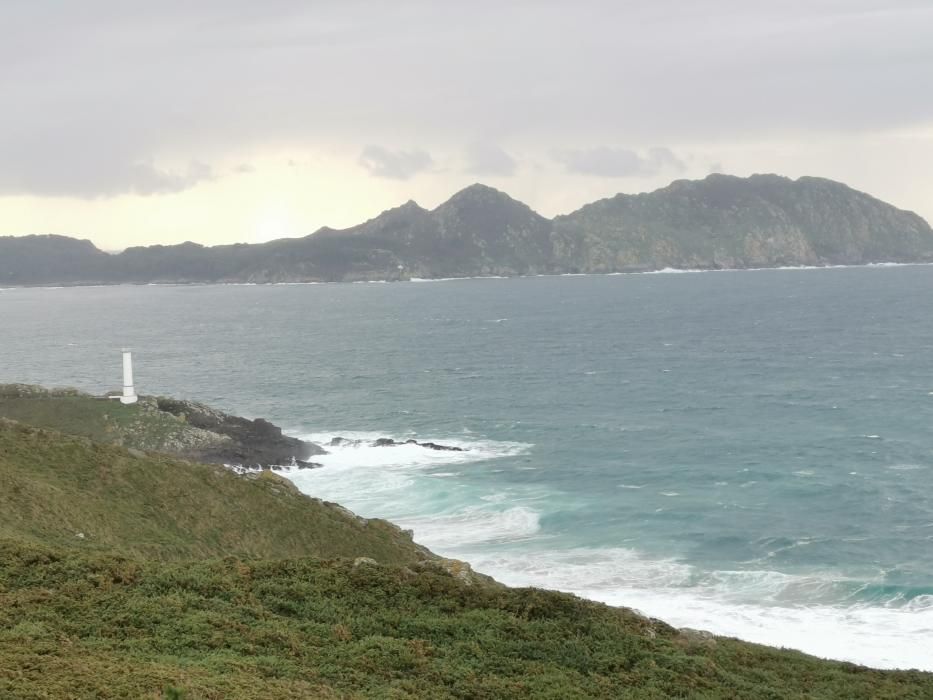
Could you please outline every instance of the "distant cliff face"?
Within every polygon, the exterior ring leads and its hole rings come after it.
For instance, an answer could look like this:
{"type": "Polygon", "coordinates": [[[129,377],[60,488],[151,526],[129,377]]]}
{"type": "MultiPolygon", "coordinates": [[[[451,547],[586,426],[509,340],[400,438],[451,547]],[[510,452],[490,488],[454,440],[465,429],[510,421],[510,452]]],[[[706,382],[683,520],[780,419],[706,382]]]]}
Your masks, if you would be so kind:
{"type": "Polygon", "coordinates": [[[482,185],[469,186],[430,212],[411,201],[360,225],[341,231],[325,229],[304,238],[276,240],[265,244],[206,247],[195,244],[131,248],[118,255],[106,255],[88,242],[54,236],[0,238],[0,285],[175,282],[254,282],[387,280],[440,277],[630,271],[667,268],[704,269],[933,261],[933,232],[924,219],[833,181],[809,177],[793,180],[773,175],[758,175],[747,178],[713,175],[699,181],[678,181],[653,193],[615,196],[587,205],[572,213],[549,220],[501,192],[482,185]]]}
{"type": "Polygon", "coordinates": [[[663,189],[640,195],[622,195],[590,204],[571,214],[555,218],[555,247],[559,256],[582,271],[603,272],[636,268],[737,268],[794,265],[855,264],[886,261],[897,262],[933,260],[933,232],[921,217],[895,208],[842,184],[819,178],[801,178],[795,181],[772,175],[757,175],[745,179],[713,174],[702,181],[678,181],[663,189]]]}

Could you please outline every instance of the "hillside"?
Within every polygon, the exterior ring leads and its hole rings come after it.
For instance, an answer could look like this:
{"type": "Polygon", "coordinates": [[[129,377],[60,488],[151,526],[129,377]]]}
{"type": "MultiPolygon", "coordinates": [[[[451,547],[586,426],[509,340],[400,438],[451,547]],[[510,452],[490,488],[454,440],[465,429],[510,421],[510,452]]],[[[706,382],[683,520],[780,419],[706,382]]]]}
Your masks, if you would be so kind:
{"type": "Polygon", "coordinates": [[[680,631],[630,612],[554,592],[468,584],[432,564],[402,567],[302,558],[282,560],[245,560],[235,558],[180,564],[133,560],[0,540],[0,698],[155,698],[164,697],[245,699],[320,698],[656,698],[749,698],[919,699],[933,697],[933,675],[914,672],[883,672],[693,632],[680,631]]]}
{"type": "Polygon", "coordinates": [[[435,558],[389,522],[361,519],[341,507],[302,496],[290,483],[269,470],[240,476],[223,467],[197,464],[0,419],[0,614],[0,698],[384,698],[671,698],[924,698],[933,696],[933,674],[878,671],[671,627],[631,612],[548,591],[506,588],[456,562],[435,558]]]}
{"type": "Polygon", "coordinates": [[[0,416],[32,425],[138,450],[151,450],[195,461],[251,467],[263,467],[292,464],[294,460],[306,460],[325,451],[319,446],[283,435],[281,429],[262,419],[251,420],[231,415],[196,402],[160,397],[140,397],[138,403],[128,405],[69,389],[50,390],[39,386],[19,384],[0,384],[0,416]]]}
{"type": "Polygon", "coordinates": [[[153,453],[146,454],[0,419],[0,530],[0,536],[29,542],[162,560],[194,559],[229,556],[278,558],[289,557],[369,557],[385,563],[413,563],[433,555],[412,542],[410,535],[386,521],[362,519],[340,507],[303,496],[288,480],[266,471],[242,477],[221,466],[196,464],[153,453]]]}
{"type": "Polygon", "coordinates": [[[933,232],[924,220],[832,180],[806,177],[795,181],[773,175],[757,175],[745,179],[714,174],[701,181],[680,181],[655,192],[638,195],[622,195],[590,204],[571,214],[555,219],[555,240],[562,252],[562,261],[588,273],[642,268],[721,269],[807,265],[864,264],[874,262],[916,262],[933,260],[933,232]]]}
{"type": "Polygon", "coordinates": [[[744,178],[712,174],[701,181],[680,180],[654,192],[636,195],[619,194],[550,221],[502,192],[476,183],[430,211],[410,201],[355,227],[339,231],[326,228],[304,238],[284,239],[253,245],[242,244],[207,247],[192,243],[170,246],[132,247],[117,255],[104,254],[88,242],[56,236],[0,237],[0,286],[143,283],[349,281],[472,276],[620,272],[674,267],[703,269],[933,261],[933,231],[922,218],[831,180],[809,177],[794,180],[769,174],[744,178]]]}

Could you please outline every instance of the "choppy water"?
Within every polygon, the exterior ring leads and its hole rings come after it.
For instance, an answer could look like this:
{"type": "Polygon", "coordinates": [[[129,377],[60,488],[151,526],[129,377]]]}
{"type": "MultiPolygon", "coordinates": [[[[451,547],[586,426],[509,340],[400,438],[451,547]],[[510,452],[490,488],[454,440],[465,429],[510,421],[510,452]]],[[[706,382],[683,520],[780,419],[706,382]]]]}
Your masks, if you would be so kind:
{"type": "Polygon", "coordinates": [[[413,437],[464,446],[467,453],[432,452],[415,447],[345,447],[324,458],[325,468],[292,477],[304,491],[341,503],[364,515],[387,517],[415,530],[417,540],[511,584],[547,586],[634,608],[670,622],[882,667],[933,667],[933,267],[913,267],[475,280],[396,284],[18,289],[0,291],[0,380],[68,384],[97,392],[120,384],[119,346],[134,347],[139,390],[198,399],[242,414],[268,417],[298,436],[413,437]]]}

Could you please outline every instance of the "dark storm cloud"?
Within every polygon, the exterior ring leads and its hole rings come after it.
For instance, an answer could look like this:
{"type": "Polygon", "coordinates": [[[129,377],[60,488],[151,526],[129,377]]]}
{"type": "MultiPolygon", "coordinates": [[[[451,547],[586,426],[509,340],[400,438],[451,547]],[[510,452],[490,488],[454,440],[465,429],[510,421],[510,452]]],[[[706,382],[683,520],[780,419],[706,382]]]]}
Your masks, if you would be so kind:
{"type": "Polygon", "coordinates": [[[597,147],[597,148],[578,150],[559,150],[554,153],[555,159],[562,163],[568,172],[605,177],[653,176],[664,172],[679,173],[684,172],[686,165],[668,148],[651,148],[644,157],[633,150],[621,148],[597,147]]]}
{"type": "MultiPolygon", "coordinates": [[[[202,162],[214,164],[242,149],[266,146],[328,146],[356,154],[367,143],[417,143],[434,152],[456,153],[470,134],[493,134],[502,145],[521,139],[523,152],[575,145],[583,135],[594,143],[671,144],[843,134],[933,122],[933,4],[925,0],[788,0],[782,3],[745,1],[608,0],[442,3],[414,0],[393,3],[280,0],[258,3],[245,0],[182,2],[5,0],[0,7],[0,192],[103,194],[125,191],[171,191],[197,181],[197,174],[144,164],[202,162]]],[[[375,171],[403,175],[411,169],[374,158],[369,161],[375,171]]]]}
{"type": "Polygon", "coordinates": [[[359,159],[359,163],[373,176],[394,179],[405,180],[429,168],[433,163],[431,156],[425,151],[418,149],[393,151],[377,145],[370,145],[364,149],[359,159]]]}
{"type": "Polygon", "coordinates": [[[469,145],[466,150],[467,164],[465,172],[475,175],[487,175],[510,176],[516,172],[517,162],[505,151],[500,147],[494,144],[483,142],[476,142],[469,145]]]}

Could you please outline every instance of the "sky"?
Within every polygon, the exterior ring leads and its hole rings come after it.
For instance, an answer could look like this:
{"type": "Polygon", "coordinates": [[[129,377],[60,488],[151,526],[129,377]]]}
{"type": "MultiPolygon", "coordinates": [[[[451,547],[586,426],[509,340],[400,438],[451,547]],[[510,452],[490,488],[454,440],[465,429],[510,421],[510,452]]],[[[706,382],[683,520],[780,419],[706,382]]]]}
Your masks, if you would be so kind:
{"type": "Polygon", "coordinates": [[[759,172],[834,178],[933,221],[933,0],[625,0],[420,2],[302,1],[1,0],[0,10],[0,235],[59,234],[89,239],[107,251],[143,244],[257,242],[355,225],[411,198],[430,209],[473,181],[495,186],[549,217],[602,197],[653,190],[679,178],[702,178],[714,171],[743,176],[759,172]]]}

